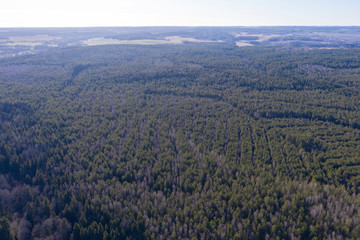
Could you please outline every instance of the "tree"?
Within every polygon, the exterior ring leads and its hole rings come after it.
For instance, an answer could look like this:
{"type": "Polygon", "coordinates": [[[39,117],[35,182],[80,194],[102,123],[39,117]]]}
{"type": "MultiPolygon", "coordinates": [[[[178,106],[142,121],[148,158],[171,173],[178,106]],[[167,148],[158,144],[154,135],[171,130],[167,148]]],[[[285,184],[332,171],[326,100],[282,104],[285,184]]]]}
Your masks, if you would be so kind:
{"type": "Polygon", "coordinates": [[[0,217],[0,233],[1,239],[6,240],[13,240],[14,238],[14,236],[12,232],[10,227],[10,223],[6,217],[2,217],[1,219],[0,217]]]}

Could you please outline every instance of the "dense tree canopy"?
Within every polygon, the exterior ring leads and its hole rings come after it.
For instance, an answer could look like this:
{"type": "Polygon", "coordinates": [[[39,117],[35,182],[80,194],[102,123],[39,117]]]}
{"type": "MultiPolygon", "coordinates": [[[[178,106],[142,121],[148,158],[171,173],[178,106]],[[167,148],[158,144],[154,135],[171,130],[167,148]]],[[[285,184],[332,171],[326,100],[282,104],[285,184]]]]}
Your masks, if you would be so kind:
{"type": "Polygon", "coordinates": [[[180,45],[134,46],[128,45],[66,48],[35,55],[0,59],[0,234],[7,239],[87,239],[328,239],[342,238],[355,239],[360,237],[360,160],[360,77],[359,50],[332,49],[322,50],[294,51],[290,48],[253,47],[237,48],[232,45],[211,43],[189,44],[180,45]]]}

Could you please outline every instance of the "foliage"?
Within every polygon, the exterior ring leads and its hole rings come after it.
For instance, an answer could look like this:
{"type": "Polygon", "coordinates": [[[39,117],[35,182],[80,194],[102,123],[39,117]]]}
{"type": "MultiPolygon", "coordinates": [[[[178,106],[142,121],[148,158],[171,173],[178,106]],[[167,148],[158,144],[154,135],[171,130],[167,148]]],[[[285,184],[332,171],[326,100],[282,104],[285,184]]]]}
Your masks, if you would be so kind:
{"type": "Polygon", "coordinates": [[[230,44],[197,44],[189,43],[184,45],[79,47],[59,49],[40,54],[0,60],[0,202],[1,228],[8,233],[10,224],[17,239],[303,239],[356,238],[360,236],[359,170],[360,122],[358,50],[323,50],[295,51],[291,49],[255,47],[251,48],[237,48],[230,44]]]}

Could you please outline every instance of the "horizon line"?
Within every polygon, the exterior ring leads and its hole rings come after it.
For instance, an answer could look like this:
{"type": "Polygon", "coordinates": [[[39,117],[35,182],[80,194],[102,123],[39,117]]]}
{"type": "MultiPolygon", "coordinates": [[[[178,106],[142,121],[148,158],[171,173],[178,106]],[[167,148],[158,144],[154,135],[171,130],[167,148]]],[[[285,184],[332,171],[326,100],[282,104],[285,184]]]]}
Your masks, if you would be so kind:
{"type": "Polygon", "coordinates": [[[4,26],[0,26],[0,29],[16,29],[23,28],[21,29],[28,28],[155,28],[159,27],[168,28],[172,27],[175,28],[177,27],[182,28],[190,28],[213,27],[217,27],[221,28],[222,27],[227,28],[234,27],[245,28],[274,27],[360,27],[360,25],[198,25],[194,26],[190,25],[154,25],[150,26],[150,25],[128,26],[114,25],[112,26],[14,26],[8,27],[4,26]]]}

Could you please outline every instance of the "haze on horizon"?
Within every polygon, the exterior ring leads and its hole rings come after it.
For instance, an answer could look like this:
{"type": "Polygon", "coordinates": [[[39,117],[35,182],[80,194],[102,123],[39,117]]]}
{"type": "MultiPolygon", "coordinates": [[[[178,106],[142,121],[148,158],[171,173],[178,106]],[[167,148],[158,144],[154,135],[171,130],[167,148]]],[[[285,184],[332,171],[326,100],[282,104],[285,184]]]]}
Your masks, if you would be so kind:
{"type": "Polygon", "coordinates": [[[319,0],[315,1],[305,0],[275,0],[271,1],[261,0],[246,1],[242,0],[168,0],[137,0],[127,1],[105,0],[101,1],[91,0],[66,0],[58,1],[36,0],[32,1],[22,0],[3,1],[0,10],[0,27],[74,27],[119,26],[360,26],[360,20],[358,13],[360,2],[355,0],[319,0]]]}

